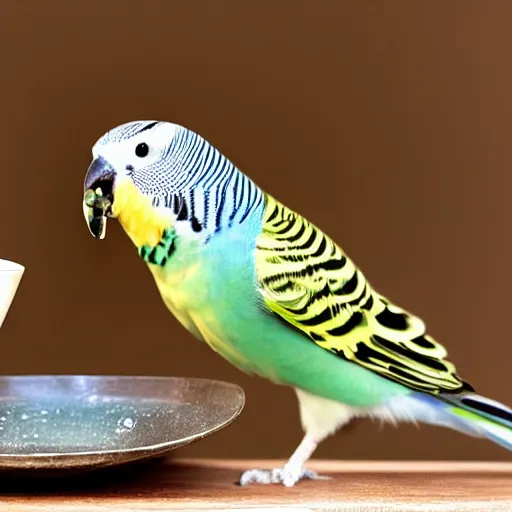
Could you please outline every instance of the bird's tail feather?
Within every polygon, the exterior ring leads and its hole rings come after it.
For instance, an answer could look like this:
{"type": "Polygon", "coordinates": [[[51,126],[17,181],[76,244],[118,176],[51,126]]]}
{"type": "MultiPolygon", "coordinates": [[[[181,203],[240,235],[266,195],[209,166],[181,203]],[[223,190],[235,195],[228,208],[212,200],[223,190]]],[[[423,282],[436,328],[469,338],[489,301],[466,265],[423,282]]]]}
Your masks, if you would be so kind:
{"type": "Polygon", "coordinates": [[[427,422],[446,426],[472,436],[487,438],[512,452],[512,409],[500,403],[475,393],[466,393],[461,395],[440,395],[436,397],[424,394],[418,394],[415,398],[427,406],[430,411],[435,411],[435,415],[427,422]]]}

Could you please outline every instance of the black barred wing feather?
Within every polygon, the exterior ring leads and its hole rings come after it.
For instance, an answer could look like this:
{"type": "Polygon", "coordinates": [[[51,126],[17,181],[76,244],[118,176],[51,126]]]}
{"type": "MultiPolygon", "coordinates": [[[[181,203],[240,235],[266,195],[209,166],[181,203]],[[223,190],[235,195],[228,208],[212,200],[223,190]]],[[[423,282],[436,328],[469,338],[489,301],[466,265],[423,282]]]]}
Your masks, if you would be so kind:
{"type": "Polygon", "coordinates": [[[312,224],[267,195],[262,234],[257,239],[256,266],[260,291],[268,308],[301,331],[321,347],[413,389],[433,393],[459,391],[472,388],[458,377],[454,365],[446,359],[447,353],[444,347],[427,334],[422,320],[391,303],[372,288],[361,272],[333,241],[312,224]]]}

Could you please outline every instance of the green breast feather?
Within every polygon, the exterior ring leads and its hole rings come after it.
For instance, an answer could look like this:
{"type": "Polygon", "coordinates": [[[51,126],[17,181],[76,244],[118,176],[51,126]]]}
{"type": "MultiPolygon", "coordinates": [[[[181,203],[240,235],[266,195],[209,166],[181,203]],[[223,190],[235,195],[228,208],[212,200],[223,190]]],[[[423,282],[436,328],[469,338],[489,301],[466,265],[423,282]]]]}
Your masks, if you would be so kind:
{"type": "Polygon", "coordinates": [[[422,320],[392,304],[372,288],[361,272],[333,241],[312,224],[271,197],[267,195],[262,232],[257,240],[256,266],[261,295],[270,310],[301,331],[319,346],[392,380],[416,390],[437,394],[473,389],[458,376],[454,365],[446,359],[447,353],[444,347],[427,334],[422,320]]]}

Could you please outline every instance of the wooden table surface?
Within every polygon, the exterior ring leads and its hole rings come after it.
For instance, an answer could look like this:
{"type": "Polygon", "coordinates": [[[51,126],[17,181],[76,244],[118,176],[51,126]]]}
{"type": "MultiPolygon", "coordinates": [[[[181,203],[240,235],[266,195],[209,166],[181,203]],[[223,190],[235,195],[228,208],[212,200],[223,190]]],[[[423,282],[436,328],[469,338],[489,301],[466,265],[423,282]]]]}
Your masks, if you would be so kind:
{"type": "Polygon", "coordinates": [[[503,511],[512,512],[512,463],[399,462],[312,461],[308,467],[332,476],[332,480],[300,482],[294,489],[277,485],[241,487],[235,484],[242,470],[251,467],[278,467],[283,461],[235,461],[168,459],[154,464],[92,473],[69,480],[36,481],[40,483],[3,483],[0,493],[0,511],[113,512],[200,510],[246,510],[257,511],[283,509],[296,511],[327,510],[358,512],[417,511],[477,511],[482,512],[503,511]]]}

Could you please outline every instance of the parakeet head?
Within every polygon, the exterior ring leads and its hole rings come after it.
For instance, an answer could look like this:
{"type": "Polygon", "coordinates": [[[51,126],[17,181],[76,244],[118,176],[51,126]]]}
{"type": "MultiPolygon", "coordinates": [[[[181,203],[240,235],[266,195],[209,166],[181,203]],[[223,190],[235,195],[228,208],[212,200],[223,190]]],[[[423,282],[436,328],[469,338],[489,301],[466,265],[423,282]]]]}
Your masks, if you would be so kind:
{"type": "MultiPolygon", "coordinates": [[[[187,195],[201,191],[203,195],[223,181],[226,176],[235,172],[235,168],[212,146],[197,134],[186,128],[172,123],[159,121],[135,121],[118,126],[101,136],[92,148],[93,160],[85,176],[83,209],[91,233],[98,238],[104,238],[107,218],[116,217],[137,246],[157,244],[164,229],[168,228],[180,215],[190,217],[191,212],[186,210],[187,195]]],[[[200,228],[199,214],[207,216],[208,212],[202,211],[192,219],[200,228]]]]}

